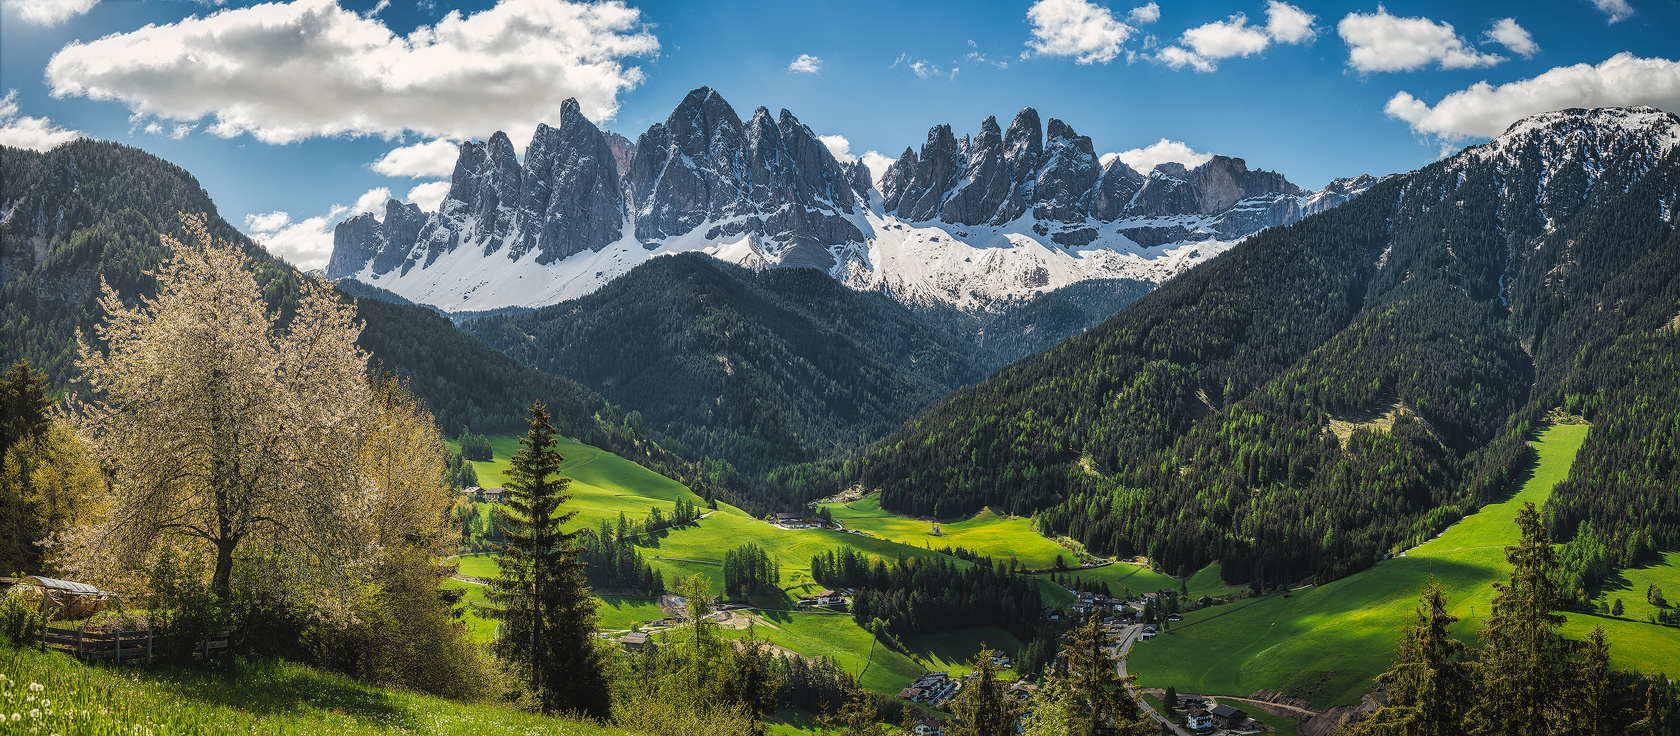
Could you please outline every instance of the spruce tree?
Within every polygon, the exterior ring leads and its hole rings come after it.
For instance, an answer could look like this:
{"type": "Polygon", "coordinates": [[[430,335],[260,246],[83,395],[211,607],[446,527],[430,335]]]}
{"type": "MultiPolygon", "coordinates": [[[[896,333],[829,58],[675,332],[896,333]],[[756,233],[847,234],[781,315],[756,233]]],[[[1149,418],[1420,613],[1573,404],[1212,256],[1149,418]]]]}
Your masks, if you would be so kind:
{"type": "Polygon", "coordinates": [[[953,736],[1013,736],[1016,732],[1016,723],[1022,712],[1020,705],[1007,696],[1003,685],[997,679],[998,668],[992,659],[999,653],[983,645],[981,651],[975,655],[970,664],[975,676],[968,680],[950,707],[955,719],[949,732],[953,736]]]}
{"type": "Polygon", "coordinates": [[[1108,642],[1097,616],[1091,616],[1072,632],[1070,642],[1063,650],[1069,684],[1078,697],[1083,700],[1088,721],[1084,727],[1074,732],[1102,736],[1149,736],[1157,731],[1155,724],[1142,713],[1129,691],[1135,680],[1133,676],[1120,677],[1115,661],[1104,649],[1108,642]]]}
{"type": "Polygon", "coordinates": [[[1401,639],[1394,666],[1376,679],[1390,690],[1388,701],[1352,731],[1352,736],[1461,736],[1467,732],[1465,716],[1473,692],[1469,666],[1464,660],[1465,645],[1450,636],[1449,627],[1460,619],[1447,613],[1443,587],[1432,580],[1426,587],[1416,613],[1416,623],[1406,629],[1401,639]]]}
{"type": "Polygon", "coordinates": [[[493,648],[496,654],[511,665],[542,713],[577,712],[604,719],[611,709],[604,655],[595,645],[596,605],[585,582],[576,532],[564,532],[561,527],[577,513],[560,509],[571,497],[567,491],[570,480],[559,476],[561,458],[549,416],[540,400],[533,404],[528,431],[506,474],[509,500],[500,514],[507,542],[496,555],[500,576],[492,581],[487,596],[503,609],[496,614],[503,624],[493,648]]]}
{"type": "Polygon", "coordinates": [[[1554,612],[1563,596],[1558,579],[1558,558],[1548,539],[1543,520],[1530,501],[1516,518],[1521,534],[1519,544],[1506,547],[1506,557],[1512,568],[1508,584],[1496,584],[1491,616],[1481,634],[1482,648],[1478,671],[1480,699],[1474,718],[1484,736],[1530,736],[1562,732],[1567,719],[1564,712],[1573,691],[1569,644],[1556,630],[1566,619],[1554,612]]]}

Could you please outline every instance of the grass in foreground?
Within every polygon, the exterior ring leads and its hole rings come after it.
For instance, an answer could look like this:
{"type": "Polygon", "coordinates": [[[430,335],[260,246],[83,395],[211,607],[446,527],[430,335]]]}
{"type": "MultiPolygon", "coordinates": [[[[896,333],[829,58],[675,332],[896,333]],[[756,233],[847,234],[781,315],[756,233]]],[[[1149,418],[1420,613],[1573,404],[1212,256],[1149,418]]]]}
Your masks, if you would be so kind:
{"type": "Polygon", "coordinates": [[[0,709],[21,714],[16,733],[28,733],[30,725],[42,724],[41,733],[58,733],[66,736],[131,734],[138,725],[145,734],[323,734],[338,735],[419,734],[489,736],[541,733],[569,736],[627,736],[625,731],[538,716],[490,704],[465,703],[365,685],[343,676],[282,662],[237,660],[233,674],[194,667],[115,668],[82,665],[64,654],[15,649],[0,643],[0,673],[11,681],[0,701],[0,709]],[[31,691],[29,683],[40,683],[40,692],[31,691]],[[37,700],[24,704],[23,699],[33,694],[37,700]]]}
{"type": "MultiPolygon", "coordinates": [[[[1529,478],[1511,498],[1488,506],[1428,542],[1372,569],[1314,588],[1219,606],[1188,614],[1165,635],[1134,647],[1129,668],[1147,686],[1244,696],[1262,688],[1306,697],[1317,707],[1350,704],[1369,689],[1371,678],[1389,667],[1401,626],[1410,619],[1422,587],[1432,577],[1448,589],[1452,614],[1463,619],[1454,634],[1473,644],[1492,597],[1491,584],[1508,578],[1503,546],[1516,541],[1515,515],[1525,501],[1542,502],[1565,476],[1590,427],[1584,425],[1558,425],[1545,430],[1535,444],[1539,458],[1529,478]]],[[[1611,645],[1612,665],[1620,669],[1680,672],[1680,630],[1571,613],[1563,632],[1579,639],[1596,624],[1603,624],[1611,645]]]]}

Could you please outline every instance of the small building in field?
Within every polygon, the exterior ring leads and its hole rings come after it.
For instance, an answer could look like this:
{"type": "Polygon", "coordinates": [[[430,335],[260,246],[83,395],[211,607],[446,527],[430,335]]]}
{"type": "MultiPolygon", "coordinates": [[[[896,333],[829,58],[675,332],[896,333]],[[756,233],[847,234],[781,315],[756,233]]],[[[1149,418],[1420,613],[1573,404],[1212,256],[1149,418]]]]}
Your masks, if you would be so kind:
{"type": "Polygon", "coordinates": [[[624,637],[621,641],[622,646],[625,651],[632,652],[637,652],[647,649],[651,650],[657,648],[657,644],[651,641],[649,635],[644,632],[632,632],[624,637]]]}
{"type": "Polygon", "coordinates": [[[944,736],[947,720],[928,717],[916,719],[911,730],[917,736],[944,736]]]}
{"type": "Polygon", "coordinates": [[[821,606],[828,605],[836,605],[845,603],[845,598],[843,594],[834,590],[823,590],[816,595],[815,600],[815,605],[821,606]]]}
{"type": "Polygon", "coordinates": [[[506,501],[509,494],[504,488],[482,488],[481,494],[484,501],[490,503],[502,503],[506,501]]]}
{"type": "Polygon", "coordinates": [[[1220,728],[1235,729],[1243,727],[1249,719],[1246,713],[1229,705],[1221,704],[1214,707],[1210,712],[1211,718],[1214,726],[1220,728]]]}
{"type": "Polygon", "coordinates": [[[1200,733],[1209,733],[1214,729],[1211,713],[1203,708],[1195,708],[1185,712],[1185,724],[1188,729],[1200,733]]]}

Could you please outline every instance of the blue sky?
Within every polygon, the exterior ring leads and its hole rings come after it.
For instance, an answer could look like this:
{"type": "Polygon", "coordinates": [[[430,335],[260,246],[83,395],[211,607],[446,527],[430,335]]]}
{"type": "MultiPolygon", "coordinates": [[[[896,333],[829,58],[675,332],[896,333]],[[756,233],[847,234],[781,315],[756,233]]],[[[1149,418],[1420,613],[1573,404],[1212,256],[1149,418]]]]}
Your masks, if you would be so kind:
{"type": "Polygon", "coordinates": [[[520,0],[453,6],[434,0],[331,0],[219,5],[172,1],[0,0],[0,143],[45,148],[79,133],[143,148],[194,172],[228,218],[299,266],[323,264],[333,223],[389,195],[430,204],[442,194],[455,142],[507,129],[522,149],[535,123],[557,118],[560,100],[575,96],[596,122],[631,138],[665,117],[690,89],[709,84],[746,116],[758,106],[790,110],[839,151],[895,157],[940,122],[971,133],[988,114],[1005,124],[1024,105],[1065,121],[1095,144],[1145,168],[1159,160],[1197,161],[1209,153],[1237,156],[1313,189],[1335,177],[1412,170],[1464,145],[1483,141],[1526,113],[1572,106],[1649,104],[1680,113],[1680,0],[1566,0],[1544,3],[1237,1],[1212,2],[1045,0],[1034,2],[637,2],[577,4],[559,0],[520,0]]]}

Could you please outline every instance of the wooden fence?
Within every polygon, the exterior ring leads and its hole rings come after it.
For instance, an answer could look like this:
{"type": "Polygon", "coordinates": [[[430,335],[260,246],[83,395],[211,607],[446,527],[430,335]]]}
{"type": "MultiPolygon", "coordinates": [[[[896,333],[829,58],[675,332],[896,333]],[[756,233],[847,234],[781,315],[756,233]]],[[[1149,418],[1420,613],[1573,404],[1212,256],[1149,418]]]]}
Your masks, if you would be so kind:
{"type": "MultiPolygon", "coordinates": [[[[155,641],[151,630],[104,633],[89,632],[78,629],[44,627],[41,639],[42,649],[52,648],[72,655],[84,661],[107,661],[119,664],[138,660],[149,664],[154,661],[154,656],[172,651],[174,647],[164,641],[155,641]]],[[[227,627],[214,632],[204,640],[192,645],[190,650],[192,658],[205,659],[213,655],[226,654],[230,649],[233,627],[227,627]]]]}

